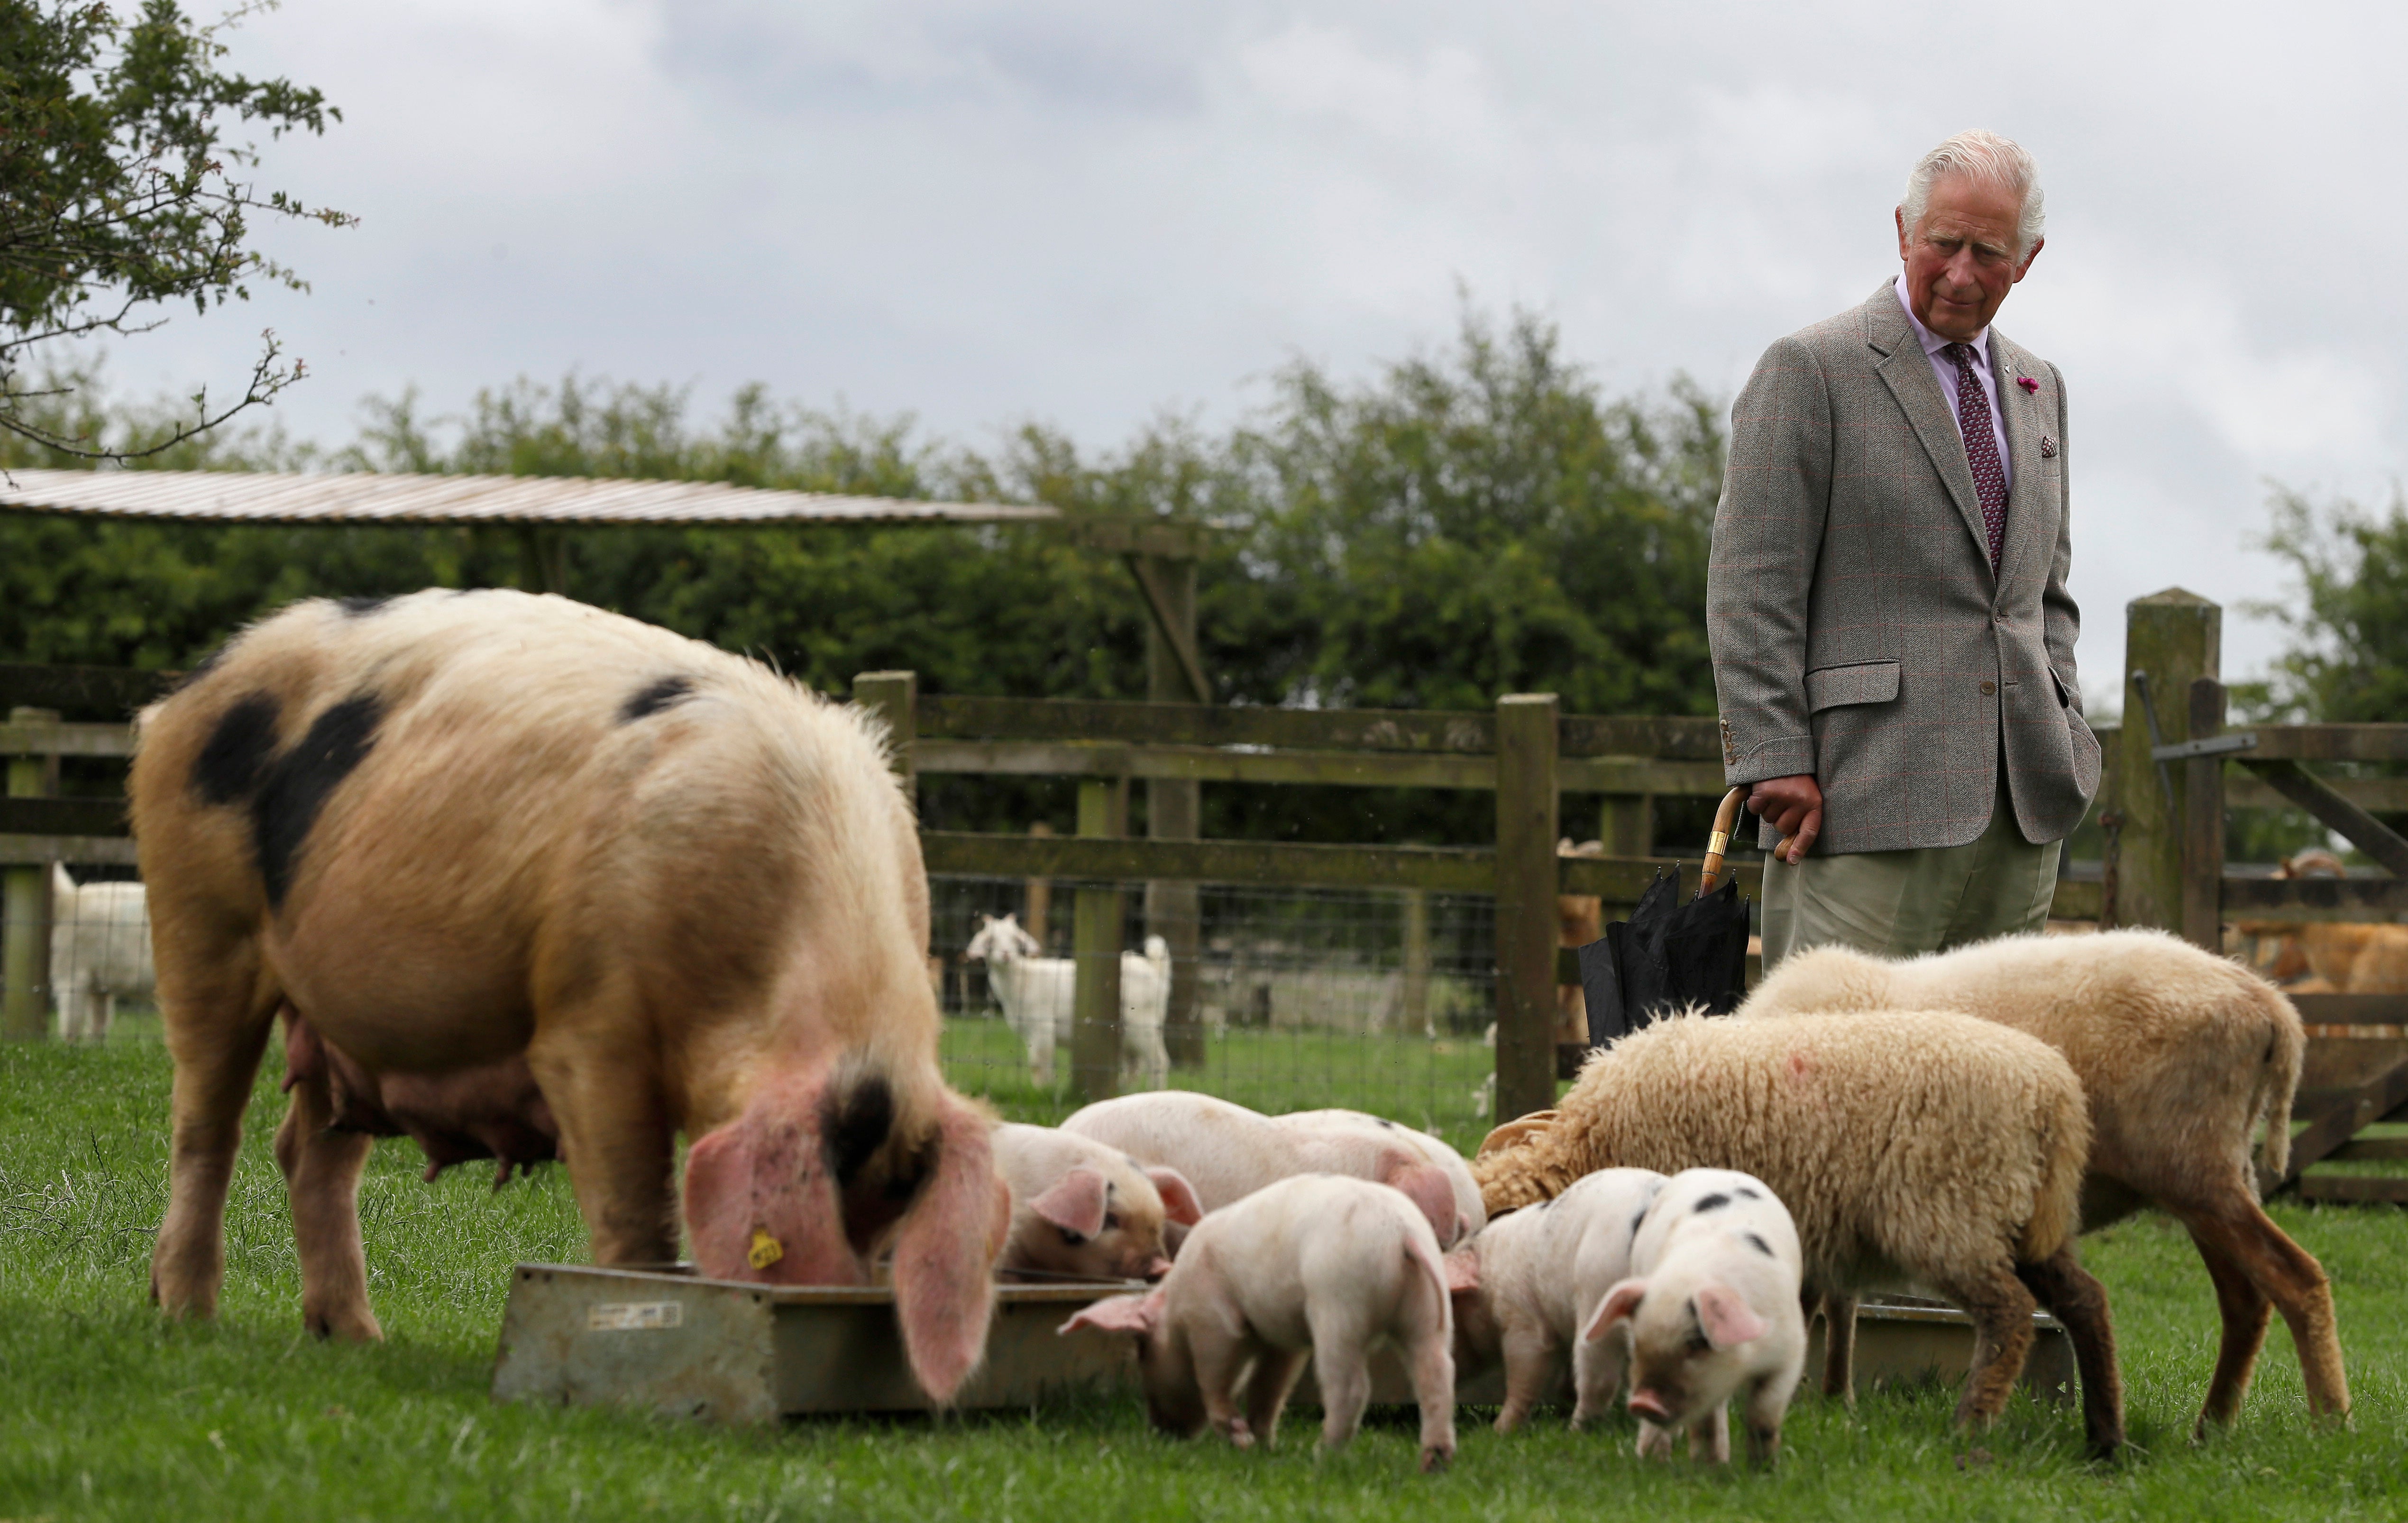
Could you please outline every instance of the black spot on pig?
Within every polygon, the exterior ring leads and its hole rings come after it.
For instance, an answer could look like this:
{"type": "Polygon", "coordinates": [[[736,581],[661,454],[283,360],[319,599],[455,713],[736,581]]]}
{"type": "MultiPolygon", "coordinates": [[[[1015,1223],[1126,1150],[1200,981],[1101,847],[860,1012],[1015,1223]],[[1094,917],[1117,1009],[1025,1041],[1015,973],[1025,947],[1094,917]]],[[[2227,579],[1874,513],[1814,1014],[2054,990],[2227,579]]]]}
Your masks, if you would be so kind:
{"type": "Polygon", "coordinates": [[[1723,1208],[1730,1203],[1730,1197],[1726,1193],[1716,1192],[1698,1199],[1692,1209],[1694,1213],[1699,1214],[1723,1208]]]}
{"type": "Polygon", "coordinates": [[[1768,1257],[1775,1257],[1774,1252],[1766,1241],[1756,1234],[1751,1231],[1743,1234],[1745,1241],[1768,1257]]]}
{"type": "Polygon", "coordinates": [[[691,694],[693,685],[690,678],[674,675],[657,680],[630,697],[621,708],[618,718],[621,724],[632,724],[663,711],[691,694]]]}
{"type": "Polygon", "coordinates": [[[369,694],[340,701],[321,713],[305,735],[268,769],[252,805],[254,845],[271,909],[279,908],[291,884],[299,853],[329,796],[367,756],[382,716],[382,700],[369,694]]]}
{"type": "Polygon", "coordinates": [[[840,1190],[850,1189],[886,1142],[894,1123],[894,1099],[884,1076],[872,1073],[849,1084],[838,1081],[824,1106],[822,1135],[829,1167],[840,1190]]]}
{"type": "Polygon", "coordinates": [[[1761,1193],[1751,1186],[1742,1185],[1734,1187],[1734,1194],[1751,1200],[1763,1200],[1761,1193]]]}
{"type": "Polygon", "coordinates": [[[348,617],[358,618],[377,612],[386,606],[392,599],[390,595],[352,596],[340,597],[335,600],[341,612],[348,617]]]}
{"type": "Polygon", "coordinates": [[[219,717],[193,767],[193,788],[206,804],[229,805],[250,796],[258,784],[276,743],[279,711],[278,701],[265,693],[254,693],[235,703],[219,717]]]}

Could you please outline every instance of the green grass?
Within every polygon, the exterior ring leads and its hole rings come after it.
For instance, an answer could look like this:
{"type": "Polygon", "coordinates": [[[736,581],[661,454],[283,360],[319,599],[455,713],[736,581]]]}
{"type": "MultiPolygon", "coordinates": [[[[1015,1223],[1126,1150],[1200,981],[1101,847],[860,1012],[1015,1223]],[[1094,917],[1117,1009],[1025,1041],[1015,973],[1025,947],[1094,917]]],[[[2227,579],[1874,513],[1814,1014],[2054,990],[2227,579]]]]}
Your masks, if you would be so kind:
{"type": "Polygon", "coordinates": [[[372,1287],[389,1342],[368,1348],[323,1345],[301,1334],[291,1231],[267,1142],[280,1099],[265,1075],[230,1206],[225,1310],[215,1326],[165,1326],[144,1302],[148,1247],[162,1207],[168,1060],[150,1042],[0,1052],[0,1518],[609,1517],[1153,1519],[1685,1517],[1880,1518],[2336,1518],[2408,1516],[2408,1217],[2387,1208],[2274,1208],[2278,1220],[2324,1261],[2335,1280],[2358,1414],[2352,1431],[2311,1433],[2288,1338],[2277,1324],[2242,1425],[2203,1446],[2186,1437],[2214,1349],[2209,1285],[2186,1238],[2149,1215],[2088,1239],[2086,1257],[2110,1286],[2124,1346],[2135,1455],[2110,1469],[2082,1462],[2076,1415],[2017,1398],[2001,1428],[1971,1443],[1950,1433],[1948,1391],[1866,1396],[1854,1415],[1807,1396],[1792,1411],[1783,1465],[1770,1475],[1638,1463],[1626,1427],[1574,1436],[1555,1416],[1505,1439],[1465,1412],[1457,1466],[1441,1478],[1415,1475],[1410,1423],[1377,1421],[1346,1454],[1318,1458],[1306,1413],[1269,1457],[1156,1438],[1131,1400],[939,1422],[816,1422],[736,1432],[611,1412],[493,1406],[486,1394],[509,1269],[516,1260],[581,1258],[583,1239],[561,1171],[494,1193],[474,1167],[425,1185],[408,1143],[380,1144],[362,1193],[372,1287]]]}

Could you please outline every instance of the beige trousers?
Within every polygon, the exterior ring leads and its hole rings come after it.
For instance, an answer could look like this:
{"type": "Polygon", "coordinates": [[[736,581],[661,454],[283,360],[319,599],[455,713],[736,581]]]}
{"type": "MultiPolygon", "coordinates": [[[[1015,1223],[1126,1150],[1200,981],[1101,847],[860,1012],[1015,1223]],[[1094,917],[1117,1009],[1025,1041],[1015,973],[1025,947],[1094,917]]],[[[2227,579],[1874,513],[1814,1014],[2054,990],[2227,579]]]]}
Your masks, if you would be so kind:
{"type": "Polygon", "coordinates": [[[1961,846],[1828,855],[1810,855],[1796,868],[1769,855],[1763,878],[1762,931],[1763,964],[1768,970],[1791,953],[1835,941],[1887,958],[1910,956],[2042,927],[2054,898],[2061,842],[2032,843],[2023,840],[2002,783],[1989,824],[1977,839],[1961,846]]]}

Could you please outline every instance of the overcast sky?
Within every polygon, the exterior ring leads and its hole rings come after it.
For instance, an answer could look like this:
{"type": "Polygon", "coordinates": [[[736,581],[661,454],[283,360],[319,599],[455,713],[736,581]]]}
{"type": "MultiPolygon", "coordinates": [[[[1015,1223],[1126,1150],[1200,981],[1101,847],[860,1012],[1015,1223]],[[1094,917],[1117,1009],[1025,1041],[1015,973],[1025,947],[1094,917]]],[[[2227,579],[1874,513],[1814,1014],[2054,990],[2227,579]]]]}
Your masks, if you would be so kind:
{"type": "MultiPolygon", "coordinates": [[[[277,411],[297,437],[347,439],[363,397],[416,384],[438,412],[521,374],[691,383],[706,414],[749,380],[801,403],[917,414],[934,433],[979,442],[1032,417],[1107,447],[1167,405],[1224,424],[1261,398],[1266,374],[1300,353],[1351,374],[1448,338],[1461,285],[1489,309],[1523,303],[1559,321],[1570,352],[1614,389],[1653,387],[1684,371],[1727,398],[1770,339],[1856,303],[1897,268],[1890,211],[1912,160],[1949,131],[1985,124],[2035,152],[2049,199],[2048,245],[1999,326],[2066,373],[2082,666],[2094,698],[2115,690],[2125,600],[2176,582],[2229,604],[2283,592],[2281,568],[2256,549],[2269,481],[2385,501],[2407,447],[2408,206],[2400,195],[2408,7],[2015,3],[2001,7],[1347,4],[1147,6],[1114,0],[976,4],[420,0],[398,6],[291,0],[236,33],[236,65],[322,87],[347,118],[322,138],[271,146],[265,179],[360,214],[356,230],[290,229],[272,241],[316,286],[117,347],[112,371],[132,391],[237,381],[249,335],[271,322],[314,373],[277,411]]],[[[2230,611],[2227,674],[2262,668],[2279,634],[2230,611]]]]}

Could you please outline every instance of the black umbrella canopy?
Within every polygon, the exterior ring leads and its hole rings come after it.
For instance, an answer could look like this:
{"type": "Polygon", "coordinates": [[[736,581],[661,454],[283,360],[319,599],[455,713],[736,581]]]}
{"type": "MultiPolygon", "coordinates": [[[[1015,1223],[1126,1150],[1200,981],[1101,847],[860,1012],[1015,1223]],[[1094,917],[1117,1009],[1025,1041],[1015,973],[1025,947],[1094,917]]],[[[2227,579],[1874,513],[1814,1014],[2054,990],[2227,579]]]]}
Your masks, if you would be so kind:
{"type": "Polygon", "coordinates": [[[1592,1046],[1604,1045],[1668,1013],[1697,1005],[1710,1013],[1729,1013],[1744,997],[1749,915],[1747,904],[1738,897],[1736,880],[1713,886],[1746,788],[1733,788],[1718,810],[1697,898],[1681,904],[1678,873],[1661,874],[1649,885],[1628,921],[1610,925],[1603,938],[1578,950],[1592,1046]]]}

